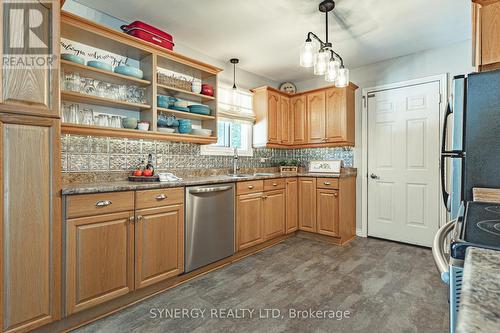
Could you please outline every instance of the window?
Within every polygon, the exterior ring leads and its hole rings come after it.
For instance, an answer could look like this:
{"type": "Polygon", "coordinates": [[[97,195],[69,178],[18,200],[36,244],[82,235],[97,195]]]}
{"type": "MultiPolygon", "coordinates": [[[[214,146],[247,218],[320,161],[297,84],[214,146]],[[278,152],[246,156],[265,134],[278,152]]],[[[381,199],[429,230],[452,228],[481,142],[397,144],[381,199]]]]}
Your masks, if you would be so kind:
{"type": "Polygon", "coordinates": [[[233,155],[235,147],[238,149],[238,154],[242,156],[253,156],[252,141],[253,122],[255,118],[253,112],[253,97],[251,93],[238,90],[234,93],[232,88],[218,86],[218,140],[216,144],[201,146],[201,154],[206,155],[233,155]]]}

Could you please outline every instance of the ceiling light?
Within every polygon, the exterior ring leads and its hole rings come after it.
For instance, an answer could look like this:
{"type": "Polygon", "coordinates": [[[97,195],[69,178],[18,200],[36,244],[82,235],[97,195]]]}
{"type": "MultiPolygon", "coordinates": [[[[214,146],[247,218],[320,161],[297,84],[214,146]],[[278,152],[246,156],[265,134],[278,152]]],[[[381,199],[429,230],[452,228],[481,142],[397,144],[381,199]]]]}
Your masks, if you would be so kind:
{"type": "Polygon", "coordinates": [[[308,32],[306,40],[300,51],[300,66],[305,67],[310,67],[314,66],[314,75],[324,75],[327,82],[335,82],[336,87],[346,87],[349,83],[349,70],[345,68],[343,60],[341,56],[333,50],[332,45],[328,38],[328,13],[332,11],[335,7],[335,2],[332,0],[324,0],[319,5],[319,11],[325,13],[326,33],[326,42],[323,42],[314,32],[308,32]],[[312,38],[319,42],[319,49],[315,50],[315,46],[313,42],[312,38]]]}

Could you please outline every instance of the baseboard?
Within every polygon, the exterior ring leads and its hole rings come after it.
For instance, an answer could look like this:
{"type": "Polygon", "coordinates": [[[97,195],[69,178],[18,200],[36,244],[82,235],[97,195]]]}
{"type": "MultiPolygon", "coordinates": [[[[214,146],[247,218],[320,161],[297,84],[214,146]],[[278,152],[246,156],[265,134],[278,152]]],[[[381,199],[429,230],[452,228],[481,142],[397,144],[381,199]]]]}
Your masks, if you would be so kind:
{"type": "Polygon", "coordinates": [[[359,237],[366,237],[368,236],[364,235],[361,228],[356,228],[356,235],[359,237]]]}

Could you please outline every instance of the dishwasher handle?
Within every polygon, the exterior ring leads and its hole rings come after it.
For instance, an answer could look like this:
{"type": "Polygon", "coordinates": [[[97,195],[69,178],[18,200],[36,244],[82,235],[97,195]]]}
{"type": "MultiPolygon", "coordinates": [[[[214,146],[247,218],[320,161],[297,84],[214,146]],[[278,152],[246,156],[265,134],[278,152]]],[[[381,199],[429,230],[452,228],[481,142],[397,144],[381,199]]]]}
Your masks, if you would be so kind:
{"type": "Polygon", "coordinates": [[[452,220],[441,227],[436,234],[434,240],[432,248],[432,254],[438,270],[441,276],[441,278],[445,283],[449,283],[449,262],[446,257],[444,247],[446,239],[455,226],[456,220],[452,220]]]}
{"type": "Polygon", "coordinates": [[[218,187],[215,187],[201,188],[189,190],[189,193],[192,194],[212,193],[215,192],[221,192],[229,190],[233,188],[233,186],[222,186],[218,187]]]}

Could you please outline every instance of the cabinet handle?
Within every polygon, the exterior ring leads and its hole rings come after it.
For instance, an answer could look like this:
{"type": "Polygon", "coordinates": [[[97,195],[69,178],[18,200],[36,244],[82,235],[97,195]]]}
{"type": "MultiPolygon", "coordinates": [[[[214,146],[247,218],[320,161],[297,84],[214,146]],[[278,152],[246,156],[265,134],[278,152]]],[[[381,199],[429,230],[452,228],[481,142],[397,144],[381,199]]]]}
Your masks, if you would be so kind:
{"type": "Polygon", "coordinates": [[[105,201],[99,201],[94,205],[97,207],[104,207],[108,206],[112,204],[112,201],[108,200],[103,200],[105,201]]]}
{"type": "Polygon", "coordinates": [[[139,215],[138,214],[137,219],[136,221],[140,221],[143,220],[143,216],[139,215]]]}
{"type": "Polygon", "coordinates": [[[255,187],[252,185],[250,185],[249,184],[248,189],[252,189],[255,187]]]}
{"type": "Polygon", "coordinates": [[[268,198],[268,196],[262,196],[262,200],[263,198],[264,200],[268,198]]]}
{"type": "Polygon", "coordinates": [[[157,195],[156,198],[155,196],[156,200],[160,200],[158,201],[166,199],[168,197],[164,194],[159,194],[161,195],[157,195]]]}
{"type": "Polygon", "coordinates": [[[129,222],[133,223],[134,221],[135,223],[135,217],[134,216],[130,216],[129,218],[129,222]]]}
{"type": "Polygon", "coordinates": [[[336,191],[334,194],[335,197],[338,197],[338,193],[336,191]]]}
{"type": "Polygon", "coordinates": [[[331,182],[324,182],[324,185],[328,185],[327,186],[331,185],[331,182]]]}
{"type": "Polygon", "coordinates": [[[276,187],[277,186],[279,185],[275,183],[271,184],[276,187]]]}

